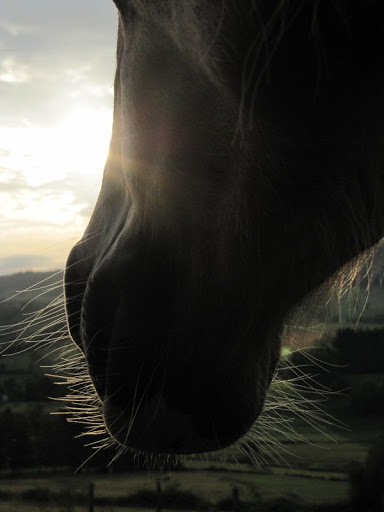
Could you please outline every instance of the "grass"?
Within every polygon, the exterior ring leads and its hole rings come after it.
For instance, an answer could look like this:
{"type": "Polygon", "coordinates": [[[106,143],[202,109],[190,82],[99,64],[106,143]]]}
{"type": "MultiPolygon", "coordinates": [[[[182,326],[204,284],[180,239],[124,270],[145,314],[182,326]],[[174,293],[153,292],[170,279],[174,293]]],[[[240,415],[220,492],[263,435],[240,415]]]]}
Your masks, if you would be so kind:
{"type": "MultiPolygon", "coordinates": [[[[342,430],[338,432],[339,442],[331,442],[326,435],[315,431],[310,431],[303,425],[297,425],[311,440],[314,444],[296,443],[285,443],[283,446],[286,463],[284,467],[271,466],[269,472],[259,473],[249,464],[242,462],[235,464],[227,461],[236,459],[236,449],[229,449],[226,456],[219,454],[184,461],[185,470],[173,472],[171,480],[161,482],[163,493],[173,492],[173,505],[184,498],[189,498],[183,503],[193,503],[193,497],[209,504],[211,508],[221,503],[230,502],[232,487],[238,487],[241,502],[255,503],[260,499],[264,502],[285,499],[303,506],[338,503],[348,500],[349,487],[348,472],[352,462],[362,463],[365,459],[371,440],[381,431],[382,423],[372,425],[370,418],[355,418],[344,414],[343,422],[352,424],[351,430],[342,430]]],[[[89,483],[93,481],[95,488],[96,510],[103,512],[145,511],[145,509],[125,506],[131,496],[131,504],[141,503],[149,505],[148,501],[133,501],[134,496],[146,496],[153,505],[156,494],[156,474],[135,472],[128,474],[90,474],[82,473],[75,475],[32,475],[21,478],[0,478],[0,495],[4,492],[4,498],[0,502],[0,512],[34,512],[38,510],[45,512],[78,512],[85,510],[85,506],[64,505],[63,501],[57,500],[60,493],[69,493],[87,495],[89,483]],[[25,501],[26,492],[32,490],[32,496],[44,495],[44,489],[49,489],[52,501],[43,499],[41,503],[25,501]]],[[[198,506],[190,508],[198,510],[198,506]]]]}
{"type": "MultiPolygon", "coordinates": [[[[320,478],[311,478],[289,474],[272,473],[268,474],[237,472],[226,471],[226,472],[193,471],[175,473],[169,483],[162,483],[163,492],[166,493],[169,487],[173,487],[176,494],[191,492],[202,500],[208,502],[212,505],[229,498],[235,485],[239,490],[241,500],[251,502],[255,499],[255,492],[259,493],[263,500],[270,500],[278,498],[296,498],[310,504],[339,502],[347,498],[348,483],[342,479],[328,480],[323,473],[320,478]]],[[[7,492],[16,497],[20,497],[29,490],[35,489],[35,495],[43,494],[43,489],[49,489],[51,495],[64,492],[68,489],[77,493],[86,494],[90,480],[90,475],[74,475],[72,476],[49,476],[42,478],[37,478],[5,480],[0,480],[0,491],[7,492]]],[[[141,474],[98,475],[94,474],[91,478],[95,485],[95,496],[99,499],[121,500],[140,491],[150,491],[155,493],[156,487],[156,478],[141,474]]]]}
{"type": "MultiPolygon", "coordinates": [[[[281,458],[285,460],[285,463],[278,466],[272,463],[271,467],[278,467],[312,471],[326,471],[343,472],[347,471],[351,462],[364,462],[368,449],[368,444],[351,442],[324,442],[324,438],[315,444],[295,443],[285,443],[280,450],[281,458]]],[[[234,464],[228,463],[211,461],[207,462],[196,460],[184,462],[186,468],[195,470],[204,470],[209,469],[225,471],[235,471],[239,473],[253,471],[252,465],[245,463],[234,464]]]]}
{"type": "MultiPolygon", "coordinates": [[[[349,491],[348,472],[352,463],[363,463],[370,445],[384,429],[384,419],[351,415],[348,409],[339,410],[337,401],[330,402],[333,415],[350,427],[345,429],[332,427],[325,433],[312,429],[303,423],[297,423],[296,429],[312,443],[283,443],[281,450],[285,462],[282,467],[270,466],[269,472],[259,473],[241,456],[236,448],[229,448],[224,452],[182,461],[186,471],[175,471],[170,481],[160,482],[164,493],[173,489],[173,504],[185,498],[184,504],[192,504],[194,496],[212,507],[221,503],[230,502],[232,487],[238,487],[241,501],[253,503],[260,499],[266,502],[281,499],[293,501],[301,506],[338,503],[348,500],[349,491]]],[[[77,475],[31,475],[21,478],[0,478],[0,494],[4,492],[4,497],[0,502],[0,512],[34,512],[38,510],[45,512],[76,512],[86,509],[85,505],[74,507],[69,499],[67,506],[56,497],[63,493],[74,493],[86,496],[91,480],[95,485],[96,509],[101,512],[128,511],[133,512],[136,508],[125,506],[131,498],[131,504],[154,502],[156,495],[156,475],[137,472],[128,474],[91,474],[81,473],[77,475]],[[41,503],[23,500],[29,490],[34,492],[28,496],[39,496],[39,488],[43,498],[41,503]],[[148,501],[133,501],[140,495],[148,501]],[[44,495],[44,489],[49,489],[51,496],[50,502],[48,492],[44,495]]],[[[135,507],[141,512],[145,510],[135,507]]]]}
{"type": "Polygon", "coordinates": [[[255,477],[248,475],[244,475],[240,478],[235,479],[231,477],[226,477],[225,480],[229,483],[238,486],[240,493],[246,501],[252,501],[255,491],[259,494],[262,499],[266,501],[279,498],[285,498],[303,501],[304,503],[311,504],[336,503],[345,500],[348,496],[348,483],[344,481],[332,481],[320,479],[312,479],[286,475],[260,474],[255,477]]]}
{"type": "Polygon", "coordinates": [[[344,443],[329,443],[319,442],[316,446],[300,443],[286,446],[287,451],[284,455],[287,462],[288,467],[300,469],[323,471],[329,471],[344,472],[348,470],[352,462],[364,462],[368,449],[367,444],[362,444],[350,442],[344,443]]]}
{"type": "MultiPolygon", "coordinates": [[[[326,436],[317,432],[308,433],[314,444],[296,443],[287,443],[282,447],[286,450],[284,457],[287,463],[285,467],[271,467],[268,473],[257,473],[252,466],[244,462],[234,464],[227,461],[235,458],[236,449],[229,449],[226,458],[220,454],[207,457],[205,461],[198,458],[184,461],[185,471],[176,471],[171,475],[172,480],[160,482],[164,493],[172,486],[176,493],[192,493],[202,500],[214,505],[229,499],[234,485],[239,489],[241,501],[254,502],[256,496],[260,496],[262,500],[267,501],[283,498],[306,504],[337,503],[348,499],[348,482],[347,473],[352,461],[363,462],[367,452],[372,431],[369,420],[345,418],[356,426],[352,431],[340,431],[339,436],[341,442],[330,442],[326,436]],[[361,438],[362,442],[353,441],[352,438],[361,438]]],[[[157,474],[137,473],[127,474],[106,474],[48,475],[17,478],[1,478],[0,483],[0,492],[7,493],[14,498],[21,498],[26,491],[36,489],[49,489],[52,495],[69,492],[86,495],[91,481],[95,484],[95,497],[105,503],[110,500],[111,505],[106,506],[97,505],[97,509],[106,512],[130,510],[134,509],[112,505],[119,502],[125,503],[128,496],[141,492],[155,495],[157,474]]],[[[38,507],[24,501],[12,500],[6,498],[0,502],[0,512],[18,510],[33,512],[39,510],[55,512],[77,512],[76,507],[59,508],[56,504],[40,503],[38,507]]],[[[299,426],[303,431],[307,427],[299,426]]]]}
{"type": "MultiPolygon", "coordinates": [[[[16,501],[11,501],[9,502],[0,502],[0,512],[85,512],[86,509],[83,506],[65,507],[53,505],[39,505],[21,504],[16,501]]],[[[125,507],[97,506],[97,512],[154,512],[154,508],[130,507],[125,507]]],[[[161,512],[167,512],[167,509],[163,508],[161,512]]]]}

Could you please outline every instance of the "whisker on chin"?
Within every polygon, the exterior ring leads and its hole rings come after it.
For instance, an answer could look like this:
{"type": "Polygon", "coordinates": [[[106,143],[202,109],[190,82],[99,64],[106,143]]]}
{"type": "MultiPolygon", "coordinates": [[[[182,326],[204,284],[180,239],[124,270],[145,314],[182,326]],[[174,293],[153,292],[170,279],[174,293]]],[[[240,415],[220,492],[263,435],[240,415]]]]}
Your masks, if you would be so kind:
{"type": "MultiPolygon", "coordinates": [[[[100,451],[113,449],[117,451],[111,458],[110,464],[114,463],[123,453],[132,452],[140,459],[145,458],[147,464],[163,463],[166,455],[143,455],[120,444],[110,437],[105,426],[102,412],[103,407],[88,373],[86,361],[82,352],[73,343],[66,328],[63,296],[61,294],[39,310],[27,314],[27,318],[13,325],[1,327],[1,335],[16,335],[15,340],[3,342],[5,351],[17,346],[19,350],[14,350],[14,354],[32,349],[45,351],[39,362],[55,359],[55,362],[42,366],[58,385],[63,385],[69,390],[58,401],[63,403],[62,411],[53,413],[64,415],[69,422],[82,424],[84,430],[81,436],[90,436],[99,438],[85,444],[93,449],[93,453],[84,463],[95,457],[100,451]]],[[[300,418],[313,428],[325,427],[337,424],[324,410],[323,400],[334,393],[313,383],[313,377],[305,373],[305,368],[286,365],[295,375],[288,380],[281,379],[277,370],[273,380],[272,387],[273,392],[268,394],[263,412],[254,427],[237,444],[239,453],[248,457],[252,463],[259,467],[271,460],[282,463],[285,459],[282,453],[286,448],[281,438],[291,441],[305,441],[304,436],[296,432],[292,424],[295,418],[300,418]],[[314,398],[308,399],[308,394],[313,394],[314,398]]],[[[167,358],[165,353],[164,358],[152,369],[152,373],[141,392],[141,397],[137,401],[137,394],[141,372],[138,373],[136,387],[131,406],[131,412],[120,428],[126,430],[125,437],[127,442],[138,413],[153,379],[160,366],[164,365],[161,389],[164,385],[166,377],[167,358]]],[[[26,289],[26,293],[37,292],[36,300],[59,290],[57,283],[51,287],[44,285],[44,292],[41,294],[41,282],[26,289]]],[[[309,364],[323,364],[314,356],[308,354],[309,364]]],[[[172,456],[172,463],[176,464],[184,458],[172,456]]],[[[228,453],[224,450],[217,458],[226,458],[228,453]]],[[[23,309],[32,304],[34,300],[30,298],[23,309]]],[[[120,417],[126,416],[127,410],[121,410],[120,417]]],[[[158,395],[158,407],[162,398],[158,395]]],[[[113,421],[117,422],[121,419],[116,417],[113,421]]],[[[120,389],[115,389],[114,394],[118,393],[120,389]]],[[[22,296],[23,290],[16,295],[22,296]]],[[[121,388],[126,384],[123,380],[121,388]]]]}

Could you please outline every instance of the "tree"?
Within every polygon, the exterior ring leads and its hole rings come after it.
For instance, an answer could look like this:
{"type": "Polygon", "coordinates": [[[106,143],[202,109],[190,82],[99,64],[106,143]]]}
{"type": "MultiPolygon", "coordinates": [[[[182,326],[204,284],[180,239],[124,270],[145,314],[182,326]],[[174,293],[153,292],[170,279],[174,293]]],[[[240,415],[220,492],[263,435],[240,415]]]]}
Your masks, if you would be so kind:
{"type": "Polygon", "coordinates": [[[384,437],[372,446],[368,453],[366,461],[364,466],[355,467],[350,474],[351,496],[353,505],[355,510],[359,511],[363,510],[369,512],[382,512],[384,503],[384,437]]]}

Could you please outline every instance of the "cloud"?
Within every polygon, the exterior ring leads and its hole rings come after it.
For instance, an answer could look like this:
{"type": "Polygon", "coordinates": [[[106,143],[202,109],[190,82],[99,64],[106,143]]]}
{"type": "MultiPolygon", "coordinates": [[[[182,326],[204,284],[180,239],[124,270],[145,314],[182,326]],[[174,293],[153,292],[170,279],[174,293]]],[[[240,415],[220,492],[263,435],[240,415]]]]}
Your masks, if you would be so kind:
{"type": "Polygon", "coordinates": [[[1,0],[0,19],[0,87],[1,109],[0,132],[0,274],[30,269],[54,268],[63,264],[66,252],[83,231],[96,199],[108,144],[103,143],[99,128],[110,134],[113,102],[112,92],[115,64],[117,15],[112,0],[68,0],[61,2],[49,0],[1,0]],[[46,249],[56,243],[57,249],[52,250],[48,257],[46,249]],[[80,148],[86,148],[83,157],[79,157],[80,148]]]}
{"type": "Polygon", "coordinates": [[[111,0],[92,0],[92,2],[84,0],[67,0],[63,2],[57,2],[50,0],[35,0],[31,3],[24,0],[2,0],[2,5],[0,19],[0,26],[12,36],[16,38],[25,35],[40,33],[51,38],[73,40],[84,39],[84,36],[92,35],[93,39],[101,40],[108,36],[108,23],[116,23],[116,11],[111,0]],[[70,26],[71,31],[67,30],[70,26]]]}
{"type": "Polygon", "coordinates": [[[4,275],[11,274],[16,272],[23,271],[39,269],[43,268],[52,269],[54,268],[54,260],[47,256],[42,255],[30,254],[14,254],[0,259],[0,275],[4,275]]]}
{"type": "Polygon", "coordinates": [[[21,123],[26,119],[33,123],[48,126],[60,119],[64,112],[81,105],[91,108],[111,108],[112,102],[111,93],[114,77],[117,14],[112,1],[104,0],[67,0],[63,2],[55,2],[51,0],[36,0],[29,2],[22,0],[2,0],[0,19],[0,45],[3,50],[0,54],[0,96],[2,100],[2,123],[21,123]]]}
{"type": "Polygon", "coordinates": [[[12,36],[16,37],[20,35],[21,34],[29,34],[37,31],[38,29],[37,28],[27,24],[23,25],[16,23],[6,19],[0,19],[0,28],[12,36]]]}
{"type": "Polygon", "coordinates": [[[0,82],[11,83],[22,83],[28,81],[29,77],[27,66],[17,64],[13,57],[7,57],[0,62],[0,82]]]}
{"type": "Polygon", "coordinates": [[[24,175],[21,171],[17,171],[4,167],[0,167],[0,192],[13,191],[27,188],[28,186],[24,175]]]}

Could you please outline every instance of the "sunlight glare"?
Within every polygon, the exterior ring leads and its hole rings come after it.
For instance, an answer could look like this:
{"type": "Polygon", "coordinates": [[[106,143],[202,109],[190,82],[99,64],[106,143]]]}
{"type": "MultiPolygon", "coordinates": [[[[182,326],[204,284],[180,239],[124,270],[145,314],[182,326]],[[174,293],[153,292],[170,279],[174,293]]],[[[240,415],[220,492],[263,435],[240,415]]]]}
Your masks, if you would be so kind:
{"type": "Polygon", "coordinates": [[[101,184],[102,174],[107,156],[112,124],[112,110],[106,108],[97,110],[77,109],[68,113],[55,126],[37,126],[25,120],[17,125],[0,127],[0,259],[9,257],[20,252],[20,241],[28,242],[24,249],[30,253],[36,249],[40,254],[55,241],[60,243],[56,250],[57,255],[52,255],[52,262],[63,262],[68,248],[81,236],[87,224],[101,184]]]}
{"type": "Polygon", "coordinates": [[[95,183],[100,180],[107,155],[112,123],[112,112],[108,109],[100,110],[77,110],[70,113],[59,123],[55,126],[49,127],[37,127],[26,122],[23,126],[9,127],[0,131],[2,147],[7,150],[7,154],[0,158],[0,164],[3,168],[23,174],[27,185],[32,187],[63,179],[69,174],[78,174],[87,175],[93,178],[95,183]]]}

